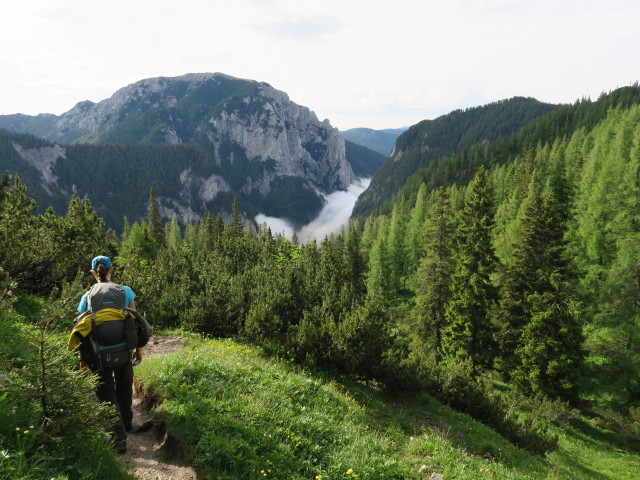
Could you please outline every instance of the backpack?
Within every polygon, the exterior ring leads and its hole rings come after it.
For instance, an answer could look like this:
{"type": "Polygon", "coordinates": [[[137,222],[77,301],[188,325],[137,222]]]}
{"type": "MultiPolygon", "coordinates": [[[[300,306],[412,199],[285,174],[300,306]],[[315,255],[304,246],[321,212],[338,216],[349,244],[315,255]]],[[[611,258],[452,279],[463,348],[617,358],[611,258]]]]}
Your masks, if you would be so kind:
{"type": "Polygon", "coordinates": [[[131,360],[131,349],[145,346],[152,334],[152,329],[144,317],[137,311],[126,306],[126,294],[123,287],[117,284],[104,282],[95,284],[89,291],[87,295],[87,302],[89,310],[76,318],[75,324],[87,316],[91,315],[91,333],[85,337],[81,339],[80,351],[83,359],[93,371],[98,370],[103,367],[114,368],[124,366],[131,360]],[[101,320],[100,325],[96,323],[97,318],[101,320]]]}

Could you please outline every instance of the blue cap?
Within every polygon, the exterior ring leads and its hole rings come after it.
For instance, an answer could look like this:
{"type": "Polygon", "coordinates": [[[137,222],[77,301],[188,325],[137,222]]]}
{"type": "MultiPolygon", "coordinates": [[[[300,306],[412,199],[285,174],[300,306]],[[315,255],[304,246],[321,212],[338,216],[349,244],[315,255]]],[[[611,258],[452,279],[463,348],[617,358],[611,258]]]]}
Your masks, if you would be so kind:
{"type": "Polygon", "coordinates": [[[92,270],[96,270],[99,264],[103,264],[108,268],[112,268],[112,264],[110,259],[108,257],[104,256],[97,256],[92,260],[91,267],[92,265],[92,270]]]}

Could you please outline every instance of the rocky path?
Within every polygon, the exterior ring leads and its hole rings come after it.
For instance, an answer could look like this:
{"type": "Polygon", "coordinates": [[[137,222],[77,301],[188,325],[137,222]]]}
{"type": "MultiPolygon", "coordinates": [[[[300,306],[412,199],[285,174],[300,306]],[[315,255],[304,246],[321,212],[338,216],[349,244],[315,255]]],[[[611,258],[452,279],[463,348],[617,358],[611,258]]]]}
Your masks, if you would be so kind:
{"type": "MultiPolygon", "coordinates": [[[[187,461],[175,439],[168,435],[163,425],[153,420],[143,399],[139,388],[135,388],[133,406],[134,413],[133,422],[134,431],[129,434],[127,442],[127,451],[123,456],[123,460],[138,480],[197,480],[196,474],[187,461]]],[[[173,352],[182,348],[182,339],[178,336],[154,336],[143,352],[143,359],[173,352]]]]}

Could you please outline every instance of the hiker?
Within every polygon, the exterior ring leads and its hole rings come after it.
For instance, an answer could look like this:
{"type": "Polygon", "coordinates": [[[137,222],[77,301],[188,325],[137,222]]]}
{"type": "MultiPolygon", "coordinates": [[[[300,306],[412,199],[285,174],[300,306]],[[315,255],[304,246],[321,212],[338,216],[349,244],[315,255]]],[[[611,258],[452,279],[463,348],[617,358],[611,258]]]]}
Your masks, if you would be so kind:
{"type": "Polygon", "coordinates": [[[110,259],[105,256],[98,256],[92,259],[91,272],[98,282],[82,296],[77,311],[82,314],[91,310],[91,314],[77,322],[72,332],[69,343],[69,349],[80,347],[80,365],[83,370],[91,370],[99,375],[99,383],[96,390],[96,394],[100,402],[107,402],[116,406],[120,417],[112,428],[118,454],[126,452],[127,432],[132,430],[133,365],[142,362],[142,353],[140,348],[134,348],[132,357],[125,340],[125,307],[135,309],[135,294],[130,287],[118,285],[110,281],[114,269],[110,259]]]}

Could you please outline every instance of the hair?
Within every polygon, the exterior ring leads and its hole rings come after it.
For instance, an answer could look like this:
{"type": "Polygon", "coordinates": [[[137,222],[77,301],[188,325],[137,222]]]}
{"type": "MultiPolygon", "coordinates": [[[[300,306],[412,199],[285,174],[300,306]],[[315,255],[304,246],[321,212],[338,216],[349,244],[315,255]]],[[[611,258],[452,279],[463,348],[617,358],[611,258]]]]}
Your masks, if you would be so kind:
{"type": "Polygon", "coordinates": [[[109,269],[103,264],[105,263],[99,263],[96,268],[99,277],[101,282],[106,282],[107,280],[107,275],[109,271],[109,269]]]}

